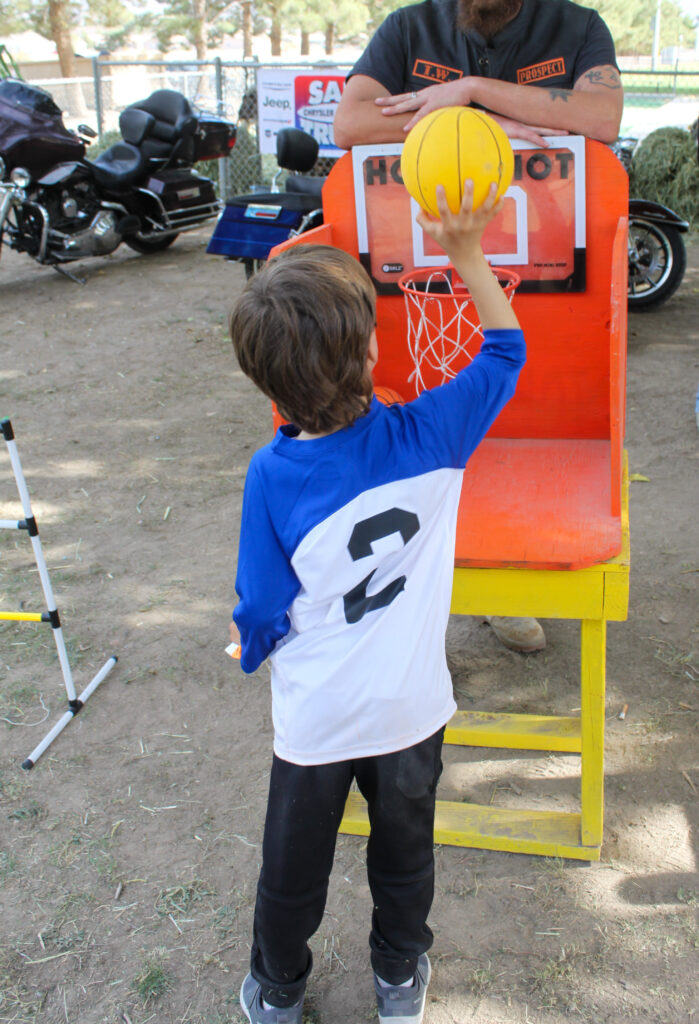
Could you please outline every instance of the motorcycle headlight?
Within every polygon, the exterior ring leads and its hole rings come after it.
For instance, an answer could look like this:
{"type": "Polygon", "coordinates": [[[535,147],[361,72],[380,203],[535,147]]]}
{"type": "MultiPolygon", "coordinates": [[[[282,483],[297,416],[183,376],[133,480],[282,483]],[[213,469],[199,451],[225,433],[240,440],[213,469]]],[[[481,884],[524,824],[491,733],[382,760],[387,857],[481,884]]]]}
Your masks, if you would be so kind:
{"type": "Polygon", "coordinates": [[[26,189],[31,182],[31,174],[25,169],[21,167],[16,167],[11,173],[10,177],[13,184],[22,189],[26,189]]]}
{"type": "Polygon", "coordinates": [[[5,162],[0,155],[0,182],[4,179],[5,174],[6,166],[5,162]]]}

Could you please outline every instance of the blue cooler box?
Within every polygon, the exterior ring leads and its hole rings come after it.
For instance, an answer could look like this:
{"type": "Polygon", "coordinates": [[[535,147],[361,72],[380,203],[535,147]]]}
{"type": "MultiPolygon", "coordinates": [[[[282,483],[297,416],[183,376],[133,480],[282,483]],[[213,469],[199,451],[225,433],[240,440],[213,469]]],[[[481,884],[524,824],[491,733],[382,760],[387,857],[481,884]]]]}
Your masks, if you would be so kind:
{"type": "Polygon", "coordinates": [[[318,198],[302,194],[281,192],[236,196],[228,200],[220,216],[206,251],[215,254],[231,258],[265,260],[274,246],[288,239],[294,230],[299,227],[305,215],[320,207],[318,198]]]}

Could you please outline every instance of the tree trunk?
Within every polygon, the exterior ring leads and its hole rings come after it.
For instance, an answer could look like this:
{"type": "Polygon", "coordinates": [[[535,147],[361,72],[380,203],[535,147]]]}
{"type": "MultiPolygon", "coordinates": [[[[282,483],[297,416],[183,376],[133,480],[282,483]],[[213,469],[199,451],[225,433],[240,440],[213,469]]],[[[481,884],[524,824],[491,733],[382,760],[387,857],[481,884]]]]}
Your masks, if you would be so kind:
{"type": "Polygon", "coordinates": [[[206,0],[193,0],[194,16],[194,42],[196,55],[196,59],[201,61],[206,60],[207,54],[207,7],[206,0]]]}
{"type": "MultiPolygon", "coordinates": [[[[62,77],[70,79],[77,77],[74,53],[70,28],[70,15],[68,3],[64,0],[48,0],[48,10],[51,35],[56,47],[62,77]]],[[[84,119],[87,115],[87,107],[81,86],[77,81],[66,90],[70,114],[84,119]]]]}
{"type": "Polygon", "coordinates": [[[276,15],[272,20],[270,29],[271,53],[272,56],[281,56],[281,35],[282,37],[281,23],[276,15]]]}
{"type": "Polygon", "coordinates": [[[66,78],[76,78],[74,54],[71,36],[68,5],[65,0],[48,0],[49,20],[52,38],[56,46],[62,76],[66,78]]]}
{"type": "Polygon", "coordinates": [[[243,51],[244,59],[252,58],[253,54],[252,10],[252,0],[245,0],[241,3],[242,13],[243,51]]]}
{"type": "Polygon", "coordinates": [[[302,28],[301,33],[301,48],[300,52],[302,56],[306,56],[310,55],[310,35],[308,31],[302,28]]]}
{"type": "Polygon", "coordinates": [[[334,23],[327,23],[325,31],[325,51],[326,55],[332,55],[334,48],[335,26],[334,23]]]}

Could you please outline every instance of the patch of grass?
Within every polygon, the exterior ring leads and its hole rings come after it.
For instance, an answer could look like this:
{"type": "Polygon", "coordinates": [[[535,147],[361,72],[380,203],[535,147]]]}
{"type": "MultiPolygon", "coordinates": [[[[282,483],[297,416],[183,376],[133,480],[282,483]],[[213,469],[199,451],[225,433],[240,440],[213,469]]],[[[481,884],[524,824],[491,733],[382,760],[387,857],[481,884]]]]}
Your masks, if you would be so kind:
{"type": "Polygon", "coordinates": [[[544,993],[564,981],[569,981],[575,973],[575,961],[577,953],[576,947],[563,947],[558,958],[551,958],[545,961],[540,968],[535,969],[532,976],[532,990],[544,993]]]}
{"type": "Polygon", "coordinates": [[[72,931],[62,933],[59,927],[52,925],[40,933],[44,946],[50,946],[60,951],[67,951],[83,944],[85,940],[86,934],[84,930],[73,927],[72,931]]]}
{"type": "Polygon", "coordinates": [[[180,884],[160,890],[155,902],[155,910],[163,916],[180,916],[188,911],[193,904],[209,896],[215,895],[215,890],[208,887],[206,883],[198,879],[194,879],[188,883],[180,884]]]}
{"type": "Polygon", "coordinates": [[[63,896],[58,903],[55,915],[54,922],[51,927],[58,927],[65,922],[73,919],[81,913],[86,911],[89,906],[94,903],[94,896],[89,893],[77,893],[68,893],[63,896]]]}
{"type": "Polygon", "coordinates": [[[19,956],[13,952],[7,951],[0,951],[0,1021],[10,1021],[14,1024],[37,1024],[44,1001],[44,994],[37,991],[34,985],[31,990],[21,977],[21,962],[19,956]]]}
{"type": "Polygon", "coordinates": [[[70,867],[82,858],[95,868],[98,875],[102,877],[110,878],[116,873],[116,861],[111,852],[111,835],[94,836],[83,829],[73,829],[69,837],[59,845],[52,847],[49,856],[50,861],[56,866],[61,868],[70,867]]]}
{"type": "Polygon", "coordinates": [[[145,958],[140,972],[134,980],[133,987],[145,1007],[160,997],[172,987],[173,978],[163,965],[167,954],[162,950],[155,950],[145,958]]]}
{"type": "Polygon", "coordinates": [[[15,772],[8,773],[0,773],[0,796],[6,802],[15,801],[22,795],[28,784],[26,772],[19,775],[15,772]]]}
{"type": "Polygon", "coordinates": [[[12,855],[6,850],[0,850],[0,882],[4,882],[17,872],[18,866],[16,861],[12,855]]]}
{"type": "Polygon", "coordinates": [[[473,897],[477,897],[481,887],[481,883],[477,874],[473,873],[470,882],[465,880],[462,882],[457,880],[447,891],[451,894],[457,895],[461,898],[473,897]]]}
{"type": "Polygon", "coordinates": [[[679,888],[676,895],[679,902],[687,905],[694,906],[699,905],[699,891],[692,889],[686,890],[682,888],[679,888]]]}
{"type": "Polygon", "coordinates": [[[214,912],[213,919],[213,925],[221,938],[230,936],[236,928],[238,924],[238,916],[242,907],[248,904],[248,900],[244,892],[238,890],[234,890],[235,901],[221,906],[214,912]]]}
{"type": "Polygon", "coordinates": [[[654,657],[661,662],[673,677],[683,679],[689,679],[694,682],[699,682],[699,659],[695,651],[683,651],[669,642],[654,636],[648,638],[656,644],[656,648],[654,652],[654,657]]]}
{"type": "Polygon", "coordinates": [[[475,969],[467,980],[467,987],[475,996],[480,997],[486,994],[491,988],[495,979],[495,975],[489,963],[488,967],[475,969]]]}
{"type": "Polygon", "coordinates": [[[16,808],[7,815],[8,819],[29,822],[34,822],[45,816],[45,811],[35,800],[30,800],[26,805],[16,808]]]}

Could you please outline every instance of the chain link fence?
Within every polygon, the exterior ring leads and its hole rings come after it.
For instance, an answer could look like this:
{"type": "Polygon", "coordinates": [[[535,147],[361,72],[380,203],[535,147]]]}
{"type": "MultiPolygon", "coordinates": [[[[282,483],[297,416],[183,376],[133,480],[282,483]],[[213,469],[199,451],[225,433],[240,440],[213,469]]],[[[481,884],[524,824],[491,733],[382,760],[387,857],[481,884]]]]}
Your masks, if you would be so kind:
{"type": "MultiPolygon", "coordinates": [[[[230,156],[223,160],[200,163],[197,169],[217,181],[221,196],[247,192],[257,188],[269,188],[278,169],[275,156],[259,153],[256,93],[257,70],[272,66],[255,61],[225,62],[218,59],[208,62],[153,62],[108,61],[94,58],[92,77],[40,80],[34,83],[48,90],[64,112],[65,123],[73,128],[84,122],[98,131],[98,139],[91,147],[88,155],[94,158],[100,151],[119,139],[118,121],[120,112],[130,104],[144,98],[157,89],[172,89],[182,93],[197,108],[223,117],[237,124],[237,139],[230,156]]],[[[282,70],[319,70],[324,74],[333,73],[346,74],[350,65],[324,61],[320,64],[274,62],[273,66],[282,70]]],[[[320,158],[312,174],[326,174],[334,160],[320,158]]]]}
{"type": "MultiPolygon", "coordinates": [[[[318,63],[296,62],[267,64],[256,61],[227,62],[217,59],[205,62],[112,61],[93,58],[92,77],[42,80],[35,83],[47,89],[65,113],[65,122],[72,128],[83,122],[97,129],[100,140],[91,146],[90,155],[94,156],[120,137],[118,131],[118,115],[127,106],[161,88],[174,89],[184,94],[195,106],[233,121],[238,127],[237,141],[229,157],[224,160],[198,165],[199,170],[218,182],[219,193],[223,196],[252,191],[257,187],[269,188],[278,169],[275,158],[259,152],[256,91],[258,69],[273,67],[283,70],[313,70],[328,74],[346,74],[351,65],[325,61],[318,63]]],[[[689,122],[699,114],[699,66],[691,70],[676,68],[667,71],[622,69],[627,106],[631,107],[652,108],[670,100],[681,99],[688,103],[689,122]],[[690,112],[695,99],[697,111],[690,112]]],[[[320,159],[314,169],[314,174],[326,174],[334,160],[320,159]]]]}

